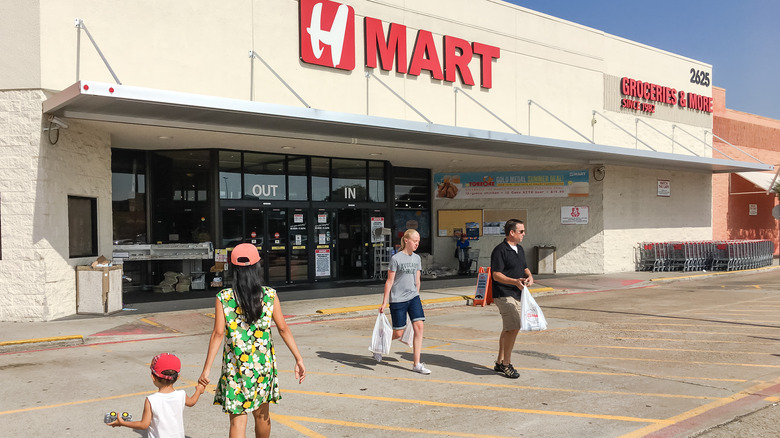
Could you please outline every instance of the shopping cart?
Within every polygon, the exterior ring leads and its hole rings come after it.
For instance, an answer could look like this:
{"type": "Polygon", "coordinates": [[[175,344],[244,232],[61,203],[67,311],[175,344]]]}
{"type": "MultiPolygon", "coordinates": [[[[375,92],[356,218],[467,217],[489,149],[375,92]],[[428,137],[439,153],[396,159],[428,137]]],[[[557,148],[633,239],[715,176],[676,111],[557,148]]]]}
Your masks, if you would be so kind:
{"type": "Polygon", "coordinates": [[[476,248],[471,248],[468,252],[468,261],[469,265],[468,273],[469,275],[476,274],[479,268],[479,263],[480,249],[476,248]]]}

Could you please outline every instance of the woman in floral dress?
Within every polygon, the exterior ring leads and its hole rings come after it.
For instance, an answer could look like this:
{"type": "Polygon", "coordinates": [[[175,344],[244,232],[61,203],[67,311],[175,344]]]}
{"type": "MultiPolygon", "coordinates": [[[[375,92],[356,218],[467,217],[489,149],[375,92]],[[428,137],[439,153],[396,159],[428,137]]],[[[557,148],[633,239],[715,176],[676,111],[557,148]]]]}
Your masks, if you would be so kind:
{"type": "Polygon", "coordinates": [[[209,384],[209,372],[224,337],[222,372],[215,391],[214,403],[222,406],[224,411],[230,415],[230,437],[245,437],[247,422],[247,413],[252,413],[255,419],[255,437],[270,437],[269,402],[275,403],[282,398],[279,391],[275,355],[270,331],[271,321],[275,324],[280,335],[296,360],[294,369],[295,377],[301,384],[305,376],[305,368],[293,336],[282,314],[279,301],[273,288],[262,286],[263,279],[259,253],[254,245],[240,244],[235,247],[231,254],[234,288],[224,289],[217,294],[215,313],[215,324],[210,339],[206,361],[198,382],[205,385],[209,384]]]}

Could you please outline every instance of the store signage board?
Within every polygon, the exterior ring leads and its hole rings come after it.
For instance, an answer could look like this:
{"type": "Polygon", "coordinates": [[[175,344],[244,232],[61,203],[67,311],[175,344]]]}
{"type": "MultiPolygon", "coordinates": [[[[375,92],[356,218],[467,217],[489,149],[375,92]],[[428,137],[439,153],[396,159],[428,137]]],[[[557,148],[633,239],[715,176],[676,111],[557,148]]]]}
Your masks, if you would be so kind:
{"type": "Polygon", "coordinates": [[[475,199],[498,198],[557,197],[587,197],[589,193],[589,170],[549,170],[547,171],[501,172],[482,172],[435,174],[434,181],[436,185],[434,189],[434,196],[439,199],[475,199]]]}
{"type": "Polygon", "coordinates": [[[658,184],[657,189],[657,196],[660,197],[670,197],[671,193],[670,181],[668,180],[658,180],[657,183],[658,184]]]}
{"type": "MultiPolygon", "coordinates": [[[[656,104],[660,104],[696,110],[708,113],[713,113],[713,98],[690,92],[627,77],[622,77],[620,83],[620,92],[624,97],[621,101],[621,108],[652,114],[656,112],[656,104]],[[634,100],[634,98],[643,100],[634,100]]],[[[706,73],[707,82],[710,74],[706,73]]],[[[698,85],[703,85],[700,78],[698,85]]],[[[697,83],[693,78],[692,82],[697,83]]]]}
{"type": "MultiPolygon", "coordinates": [[[[470,64],[475,55],[479,58],[480,86],[486,89],[492,88],[492,68],[494,60],[500,59],[500,48],[447,35],[443,39],[443,47],[437,46],[436,39],[431,31],[418,29],[410,55],[406,26],[390,22],[386,37],[382,20],[366,16],[364,22],[365,67],[390,71],[395,67],[395,73],[419,76],[423,70],[428,71],[433,79],[456,83],[458,75],[464,85],[475,86],[470,64]]],[[[355,10],[351,6],[328,0],[300,0],[299,22],[300,44],[300,57],[303,62],[326,67],[352,71],[356,66],[355,10]]]]}
{"type": "Polygon", "coordinates": [[[586,225],[589,221],[589,206],[565,206],[561,208],[561,225],[586,225]]]}

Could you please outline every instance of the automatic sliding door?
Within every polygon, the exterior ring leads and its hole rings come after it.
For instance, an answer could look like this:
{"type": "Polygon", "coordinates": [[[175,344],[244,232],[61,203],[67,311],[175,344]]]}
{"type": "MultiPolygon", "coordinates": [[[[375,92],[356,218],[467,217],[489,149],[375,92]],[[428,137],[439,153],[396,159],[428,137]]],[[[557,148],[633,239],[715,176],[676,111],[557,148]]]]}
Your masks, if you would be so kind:
{"type": "Polygon", "coordinates": [[[315,242],[315,281],[328,281],[334,279],[336,274],[334,258],[334,247],[333,228],[335,220],[335,213],[331,211],[321,209],[316,212],[316,222],[314,228],[315,232],[314,236],[315,242]]]}
{"type": "Polygon", "coordinates": [[[267,253],[267,280],[270,285],[279,285],[287,283],[288,278],[287,273],[287,265],[288,258],[287,253],[289,241],[288,240],[288,221],[286,209],[272,209],[267,210],[268,216],[267,253]]]}
{"type": "Polygon", "coordinates": [[[290,282],[307,282],[309,277],[308,272],[309,261],[308,248],[308,222],[307,211],[302,209],[291,209],[290,214],[292,218],[292,222],[289,228],[290,232],[290,282]]]}

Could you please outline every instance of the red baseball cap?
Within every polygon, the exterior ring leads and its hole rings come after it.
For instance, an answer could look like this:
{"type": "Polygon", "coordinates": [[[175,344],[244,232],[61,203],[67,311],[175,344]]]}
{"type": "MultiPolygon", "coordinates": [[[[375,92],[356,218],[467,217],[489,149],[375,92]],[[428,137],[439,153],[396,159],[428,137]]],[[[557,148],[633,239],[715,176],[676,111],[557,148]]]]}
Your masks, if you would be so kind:
{"type": "Polygon", "coordinates": [[[243,243],[236,246],[231,253],[231,261],[234,265],[241,266],[251,266],[261,260],[261,258],[257,249],[254,245],[247,243],[243,243]]]}
{"type": "Polygon", "coordinates": [[[163,379],[172,380],[173,376],[163,374],[164,371],[172,370],[178,373],[181,369],[181,363],[178,357],[169,353],[160,353],[152,359],[150,368],[153,374],[158,377],[163,379]]]}

